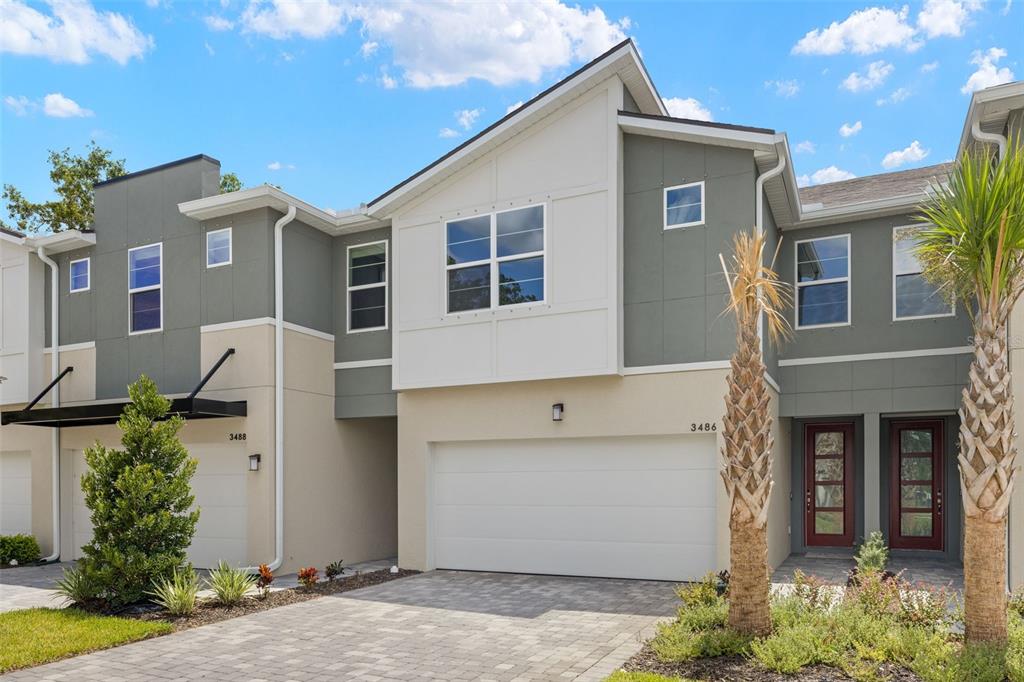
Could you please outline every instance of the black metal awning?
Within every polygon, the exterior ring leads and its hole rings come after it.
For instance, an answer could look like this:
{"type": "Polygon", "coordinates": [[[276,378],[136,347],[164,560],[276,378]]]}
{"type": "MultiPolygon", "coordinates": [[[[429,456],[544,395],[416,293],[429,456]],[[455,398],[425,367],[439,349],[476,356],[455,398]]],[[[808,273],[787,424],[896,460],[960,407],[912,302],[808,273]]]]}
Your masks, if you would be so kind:
{"type": "MultiPolygon", "coordinates": [[[[129,401],[123,401],[39,409],[32,409],[36,403],[66,375],[74,370],[68,366],[26,407],[20,410],[0,412],[0,425],[17,424],[46,427],[66,427],[116,424],[129,401]]],[[[247,416],[247,401],[225,401],[197,397],[198,393],[226,360],[235,352],[235,348],[228,348],[187,397],[173,399],[166,417],[179,416],[187,420],[247,416]]]]}

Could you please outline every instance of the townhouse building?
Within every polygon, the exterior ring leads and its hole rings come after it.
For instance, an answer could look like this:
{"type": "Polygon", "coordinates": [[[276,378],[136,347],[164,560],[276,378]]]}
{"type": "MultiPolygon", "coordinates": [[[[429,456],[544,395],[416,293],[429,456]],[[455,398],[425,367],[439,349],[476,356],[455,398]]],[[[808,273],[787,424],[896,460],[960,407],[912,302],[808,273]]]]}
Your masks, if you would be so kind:
{"type": "MultiPolygon", "coordinates": [[[[798,187],[786,135],[772,129],[670,118],[631,41],[626,40],[395,187],[350,212],[325,211],[269,185],[218,195],[219,162],[195,156],[96,185],[95,229],[47,236],[0,235],[2,302],[0,344],[0,532],[32,531],[50,554],[73,560],[91,532],[78,483],[90,443],[117,444],[116,417],[126,398],[126,385],[143,372],[155,379],[187,421],[181,437],[200,463],[194,486],[202,514],[190,557],[198,565],[275,563],[284,569],[397,555],[400,566],[678,580],[728,566],[728,504],[718,476],[725,380],[735,341],[719,259],[738,230],[761,229],[778,253],[777,270],[794,288],[793,339],[779,347],[764,343],[775,422],[774,490],[769,519],[769,560],[776,566],[792,552],[846,551],[869,532],[880,529],[895,550],[960,561],[962,522],[956,465],[959,396],[971,357],[969,316],[937,295],[912,253],[915,214],[931,183],[943,182],[948,164],[804,188],[798,187]],[[30,409],[25,408],[55,376],[61,379],[30,409]]],[[[959,149],[1002,144],[1024,121],[1024,82],[977,92],[970,100],[959,149]]],[[[1024,580],[1024,500],[1013,501],[1010,524],[1010,576],[1014,585],[1024,580]]],[[[1015,337],[1011,361],[1024,356],[1015,337]]]]}

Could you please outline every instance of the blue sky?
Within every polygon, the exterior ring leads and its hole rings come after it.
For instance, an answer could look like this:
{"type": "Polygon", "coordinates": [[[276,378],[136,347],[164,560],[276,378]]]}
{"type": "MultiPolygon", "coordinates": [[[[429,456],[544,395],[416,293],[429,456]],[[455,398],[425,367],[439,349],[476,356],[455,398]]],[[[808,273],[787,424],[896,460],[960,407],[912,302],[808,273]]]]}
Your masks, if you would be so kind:
{"type": "Polygon", "coordinates": [[[25,3],[20,0],[0,0],[0,178],[39,200],[51,197],[46,150],[68,146],[80,151],[91,138],[126,160],[131,171],[201,152],[216,157],[248,185],[271,182],[319,206],[341,210],[375,197],[627,35],[635,39],[661,95],[678,115],[773,128],[788,133],[798,177],[806,184],[939,163],[954,155],[971,90],[1024,77],[1024,8],[1010,0],[932,0],[907,5],[829,2],[604,3],[575,5],[549,0],[530,3],[351,3],[341,0],[88,2],[25,3]]]}

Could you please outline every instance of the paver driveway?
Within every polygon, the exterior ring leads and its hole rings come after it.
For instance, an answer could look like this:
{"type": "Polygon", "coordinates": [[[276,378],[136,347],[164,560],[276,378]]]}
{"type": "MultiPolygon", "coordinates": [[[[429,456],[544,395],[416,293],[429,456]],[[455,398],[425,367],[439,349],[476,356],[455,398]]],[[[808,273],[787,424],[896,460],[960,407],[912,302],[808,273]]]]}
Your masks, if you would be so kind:
{"type": "Polygon", "coordinates": [[[334,680],[338,679],[541,680],[601,680],[634,653],[659,618],[674,614],[677,600],[670,583],[443,571],[436,571],[336,596],[326,597],[10,674],[9,680],[334,680]]]}

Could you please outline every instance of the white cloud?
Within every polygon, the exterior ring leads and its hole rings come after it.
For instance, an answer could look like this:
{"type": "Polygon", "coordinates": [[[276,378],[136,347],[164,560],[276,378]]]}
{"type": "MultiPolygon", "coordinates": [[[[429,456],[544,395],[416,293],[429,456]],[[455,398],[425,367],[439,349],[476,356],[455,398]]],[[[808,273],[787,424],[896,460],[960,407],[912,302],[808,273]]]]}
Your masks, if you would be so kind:
{"type": "Polygon", "coordinates": [[[911,145],[901,150],[892,151],[885,155],[882,161],[882,166],[888,170],[898,168],[909,163],[914,163],[922,160],[927,157],[931,150],[921,148],[919,141],[914,140],[911,145]]]}
{"type": "Polygon", "coordinates": [[[458,131],[451,128],[446,127],[439,130],[439,137],[444,138],[454,138],[459,136],[460,134],[458,131]]]}
{"type": "Polygon", "coordinates": [[[354,22],[365,40],[389,45],[394,63],[407,84],[417,88],[448,87],[476,78],[499,86],[521,81],[537,82],[547,71],[595,57],[626,37],[629,19],[610,20],[600,8],[585,9],[550,0],[527,3],[436,3],[407,0],[389,4],[349,4],[340,0],[273,0],[269,2],[251,0],[241,18],[243,30],[279,39],[290,37],[321,38],[342,32],[354,22]]]}
{"type": "Polygon", "coordinates": [[[934,38],[942,36],[961,37],[965,26],[968,21],[970,13],[981,8],[981,2],[977,0],[926,0],[922,11],[918,14],[917,21],[918,28],[924,32],[928,38],[934,38]]]}
{"type": "Polygon", "coordinates": [[[842,88],[855,93],[872,90],[882,85],[894,69],[893,65],[882,60],[878,60],[869,64],[863,76],[860,72],[852,72],[841,84],[842,88]]]}
{"type": "Polygon", "coordinates": [[[280,51],[280,58],[285,62],[290,62],[294,60],[294,55],[286,51],[280,51]]]}
{"type": "Polygon", "coordinates": [[[204,46],[210,57],[215,56],[216,53],[214,48],[211,46],[209,42],[205,41],[204,42],[204,46]]]}
{"type": "Polygon", "coordinates": [[[939,61],[934,61],[922,65],[920,68],[920,73],[929,73],[935,71],[939,65],[939,61]]]}
{"type": "Polygon", "coordinates": [[[776,95],[787,98],[795,96],[800,90],[800,84],[795,80],[766,80],[764,84],[765,89],[774,90],[776,95]]]}
{"type": "Polygon", "coordinates": [[[698,100],[694,98],[682,98],[675,97],[671,98],[663,98],[663,102],[671,117],[706,121],[713,121],[713,117],[710,111],[698,100]]]}
{"type": "Polygon", "coordinates": [[[524,104],[523,100],[520,100],[508,106],[506,110],[506,115],[514,111],[519,108],[524,104]]]}
{"type": "Polygon", "coordinates": [[[361,45],[360,50],[361,54],[364,58],[368,58],[378,51],[379,43],[375,41],[366,41],[361,45]]]}
{"type": "Polygon", "coordinates": [[[43,101],[43,111],[46,116],[57,118],[67,118],[90,117],[94,115],[92,111],[82,107],[76,102],[60,93],[52,93],[44,96],[43,101]]]}
{"type": "Polygon", "coordinates": [[[87,0],[73,0],[54,2],[51,6],[52,14],[45,14],[19,0],[0,0],[0,52],[45,57],[55,62],[88,63],[95,54],[106,56],[122,65],[134,58],[141,58],[154,44],[153,39],[136,28],[130,17],[110,11],[98,12],[87,0]]]}
{"type": "Polygon", "coordinates": [[[802,187],[804,186],[831,183],[855,178],[856,175],[848,171],[841,169],[834,165],[832,165],[816,171],[809,175],[805,174],[798,177],[798,185],[802,187]]]}
{"type": "Polygon", "coordinates": [[[873,54],[889,48],[901,48],[909,52],[917,49],[923,44],[915,38],[916,31],[908,22],[909,8],[905,6],[897,12],[889,8],[872,7],[852,12],[843,22],[832,22],[827,28],[811,30],[792,47],[792,54],[821,55],[832,55],[848,52],[859,54],[873,54]]]}
{"type": "Polygon", "coordinates": [[[397,80],[391,76],[389,74],[386,69],[382,68],[380,77],[378,80],[379,84],[386,89],[393,89],[397,88],[398,84],[397,80]]]}
{"type": "Polygon", "coordinates": [[[1012,0],[1006,0],[1005,4],[1000,13],[1004,16],[1008,15],[1012,7],[1012,0]]]}
{"type": "Polygon", "coordinates": [[[852,124],[846,123],[845,121],[839,129],[839,133],[842,137],[847,138],[851,137],[859,133],[863,129],[862,122],[859,120],[852,124]]]}
{"type": "Polygon", "coordinates": [[[37,107],[37,103],[30,100],[24,95],[15,97],[15,96],[4,96],[4,105],[17,116],[21,117],[26,115],[37,107]]]}
{"type": "Polygon", "coordinates": [[[463,129],[468,130],[473,127],[474,124],[482,112],[482,109],[465,109],[455,112],[455,116],[458,123],[463,129]]]}
{"type": "Polygon", "coordinates": [[[296,166],[293,164],[288,163],[284,163],[275,160],[267,164],[267,169],[273,171],[278,171],[283,169],[290,170],[295,170],[296,166]]]}
{"type": "Polygon", "coordinates": [[[795,145],[794,150],[795,153],[801,153],[814,154],[816,151],[816,146],[812,141],[806,140],[795,145]]]}
{"type": "Polygon", "coordinates": [[[964,94],[969,94],[973,92],[1012,81],[1015,77],[1013,71],[1009,68],[996,66],[1000,59],[1007,56],[1007,51],[1001,48],[993,47],[985,52],[975,51],[970,59],[970,63],[978,67],[976,71],[972,73],[960,91],[964,94]]]}
{"type": "Polygon", "coordinates": [[[204,22],[209,30],[218,32],[231,30],[234,26],[234,22],[224,17],[212,15],[204,16],[204,22]]]}
{"type": "Polygon", "coordinates": [[[907,99],[913,94],[907,87],[900,87],[891,93],[888,97],[880,98],[876,100],[876,105],[881,106],[888,104],[893,104],[905,101],[907,99]]]}

